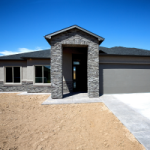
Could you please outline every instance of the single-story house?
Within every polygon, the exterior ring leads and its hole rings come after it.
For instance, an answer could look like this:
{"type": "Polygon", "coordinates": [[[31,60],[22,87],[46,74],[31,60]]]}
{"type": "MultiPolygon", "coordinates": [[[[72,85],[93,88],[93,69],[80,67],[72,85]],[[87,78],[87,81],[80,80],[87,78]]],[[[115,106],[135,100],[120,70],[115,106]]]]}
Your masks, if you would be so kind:
{"type": "Polygon", "coordinates": [[[150,92],[150,51],[135,48],[117,47],[108,48],[99,46],[104,40],[104,38],[95,34],[76,25],[74,25],[69,27],[50,34],[44,36],[47,41],[51,46],[51,49],[37,51],[17,54],[6,56],[0,56],[0,92],[9,91],[17,91],[38,92],[51,93],[52,98],[58,99],[63,98],[63,93],[70,92],[88,92],[88,97],[98,97],[103,94],[120,93],[127,93],[150,92]]]}

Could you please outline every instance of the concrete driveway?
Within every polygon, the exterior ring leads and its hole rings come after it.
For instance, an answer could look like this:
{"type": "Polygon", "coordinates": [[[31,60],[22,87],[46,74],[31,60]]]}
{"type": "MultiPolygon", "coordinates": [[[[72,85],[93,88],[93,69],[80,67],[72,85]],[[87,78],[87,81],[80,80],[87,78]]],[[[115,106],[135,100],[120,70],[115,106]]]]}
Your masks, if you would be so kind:
{"type": "Polygon", "coordinates": [[[150,93],[135,93],[137,94],[133,93],[135,94],[114,94],[113,96],[122,102],[126,104],[137,112],[146,117],[150,120],[150,93]]]}
{"type": "Polygon", "coordinates": [[[141,144],[143,144],[146,149],[149,150],[150,150],[150,93],[140,93],[136,94],[118,94],[102,95],[104,96],[100,97],[101,101],[105,103],[105,104],[113,113],[129,130],[141,144]]]}

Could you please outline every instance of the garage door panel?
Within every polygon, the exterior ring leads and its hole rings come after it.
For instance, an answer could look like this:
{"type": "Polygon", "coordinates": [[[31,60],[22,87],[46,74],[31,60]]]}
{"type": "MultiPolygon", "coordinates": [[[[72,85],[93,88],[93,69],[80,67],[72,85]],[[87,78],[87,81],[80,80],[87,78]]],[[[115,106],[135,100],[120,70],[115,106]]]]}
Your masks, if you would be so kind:
{"type": "Polygon", "coordinates": [[[118,93],[131,93],[146,92],[150,92],[150,65],[132,65],[114,64],[100,64],[100,92],[101,94],[118,93]]]}

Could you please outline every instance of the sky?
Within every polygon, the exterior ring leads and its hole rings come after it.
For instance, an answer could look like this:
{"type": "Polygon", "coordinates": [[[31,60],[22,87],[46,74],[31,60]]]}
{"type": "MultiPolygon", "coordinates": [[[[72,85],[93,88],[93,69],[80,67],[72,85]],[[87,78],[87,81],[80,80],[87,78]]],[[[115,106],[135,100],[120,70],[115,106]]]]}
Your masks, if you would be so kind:
{"type": "Polygon", "coordinates": [[[44,37],[45,35],[59,30],[76,24],[77,25],[86,29],[101,36],[105,39],[101,46],[108,47],[120,46],[127,47],[133,47],[143,49],[150,50],[150,0],[0,0],[0,55],[6,55],[23,52],[27,52],[45,49],[49,49],[50,46],[44,37]]]}

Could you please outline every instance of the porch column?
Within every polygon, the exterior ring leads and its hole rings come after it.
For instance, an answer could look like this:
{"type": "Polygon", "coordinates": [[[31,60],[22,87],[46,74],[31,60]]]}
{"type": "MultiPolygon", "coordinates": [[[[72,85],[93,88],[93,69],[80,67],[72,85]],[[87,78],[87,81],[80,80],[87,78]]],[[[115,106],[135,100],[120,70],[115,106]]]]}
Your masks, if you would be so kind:
{"type": "Polygon", "coordinates": [[[52,43],[51,46],[51,88],[52,86],[51,91],[51,97],[54,99],[62,99],[63,97],[63,86],[62,79],[63,81],[62,70],[62,47],[61,43],[52,43]]]}
{"type": "Polygon", "coordinates": [[[90,98],[99,97],[99,45],[95,43],[93,43],[91,42],[88,46],[88,63],[87,61],[88,69],[88,95],[90,98]]]}

